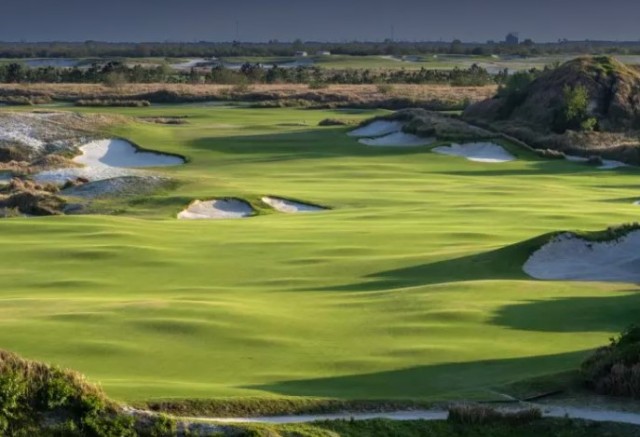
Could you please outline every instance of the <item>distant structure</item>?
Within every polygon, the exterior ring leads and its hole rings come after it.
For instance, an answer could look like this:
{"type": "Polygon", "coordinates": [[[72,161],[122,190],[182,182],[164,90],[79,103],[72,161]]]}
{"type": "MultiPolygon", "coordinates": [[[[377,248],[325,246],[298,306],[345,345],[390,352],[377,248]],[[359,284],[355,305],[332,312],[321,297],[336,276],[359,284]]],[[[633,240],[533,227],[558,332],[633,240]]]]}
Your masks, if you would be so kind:
{"type": "Polygon", "coordinates": [[[309,54],[305,51],[296,51],[295,53],[295,57],[307,57],[308,55],[309,54]]]}
{"type": "Polygon", "coordinates": [[[505,39],[505,43],[508,45],[518,45],[519,43],[519,34],[516,32],[511,32],[509,33],[508,33],[505,39]]]}
{"type": "Polygon", "coordinates": [[[331,54],[331,52],[329,51],[317,51],[316,54],[316,56],[330,56],[331,54]]]}

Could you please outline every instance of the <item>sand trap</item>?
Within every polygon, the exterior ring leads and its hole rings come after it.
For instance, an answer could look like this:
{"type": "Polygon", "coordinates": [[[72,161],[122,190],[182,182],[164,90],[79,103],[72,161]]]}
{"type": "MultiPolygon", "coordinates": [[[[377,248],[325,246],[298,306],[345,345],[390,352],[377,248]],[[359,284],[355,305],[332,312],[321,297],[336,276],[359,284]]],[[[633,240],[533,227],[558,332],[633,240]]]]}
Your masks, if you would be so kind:
{"type": "Polygon", "coordinates": [[[349,136],[356,137],[378,137],[401,131],[404,125],[402,122],[396,121],[377,120],[364,126],[358,128],[348,133],[349,136]]]}
{"type": "Polygon", "coordinates": [[[432,152],[448,155],[464,157],[470,161],[492,163],[501,163],[515,160],[516,158],[503,148],[503,147],[493,143],[477,142],[476,143],[456,144],[455,143],[450,146],[443,146],[434,148],[432,152]]]}
{"type": "MultiPolygon", "coordinates": [[[[627,167],[628,165],[624,163],[619,161],[602,159],[602,165],[598,166],[597,168],[602,170],[613,169],[624,167],[627,167]]],[[[574,162],[586,163],[590,160],[584,157],[572,155],[565,155],[565,159],[569,161],[574,162]]]]}
{"type": "Polygon", "coordinates": [[[640,282],[640,231],[634,231],[617,240],[605,242],[591,242],[570,233],[561,234],[535,252],[523,266],[524,272],[536,279],[628,282],[640,282]]]}
{"type": "Polygon", "coordinates": [[[136,174],[135,168],[170,166],[183,164],[184,160],[180,157],[158,153],[140,151],[127,141],[119,139],[110,139],[90,142],[80,148],[82,154],[72,160],[85,166],[80,168],[67,168],[48,171],[37,174],[35,180],[58,183],[71,179],[82,177],[94,181],[136,174]]]}
{"type": "Polygon", "coordinates": [[[415,135],[402,132],[395,132],[390,134],[375,138],[364,138],[359,140],[360,143],[369,146],[409,147],[422,146],[434,143],[436,138],[422,138],[415,135]]]}
{"type": "Polygon", "coordinates": [[[288,213],[303,213],[324,211],[326,209],[321,207],[276,197],[264,196],[261,200],[266,204],[270,206],[274,209],[281,212],[288,213]]]}
{"type": "Polygon", "coordinates": [[[217,199],[204,201],[197,200],[192,203],[184,210],[178,214],[177,218],[187,220],[212,219],[235,219],[247,217],[253,215],[254,211],[250,204],[244,201],[237,199],[217,199]]]}

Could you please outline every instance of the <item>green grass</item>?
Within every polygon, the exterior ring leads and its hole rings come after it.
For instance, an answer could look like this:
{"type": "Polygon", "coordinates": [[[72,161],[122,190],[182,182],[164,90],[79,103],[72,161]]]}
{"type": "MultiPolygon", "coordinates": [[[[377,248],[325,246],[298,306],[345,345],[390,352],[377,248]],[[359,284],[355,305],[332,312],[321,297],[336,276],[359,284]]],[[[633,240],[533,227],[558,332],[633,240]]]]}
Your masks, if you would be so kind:
{"type": "Polygon", "coordinates": [[[0,220],[0,276],[0,348],[81,371],[118,400],[137,401],[159,398],[197,398],[310,396],[344,399],[494,399],[491,387],[576,368],[586,353],[636,320],[640,295],[632,285],[533,281],[519,268],[537,242],[520,243],[556,230],[599,230],[613,224],[636,221],[640,210],[631,204],[639,193],[636,169],[604,171],[565,161],[544,161],[515,148],[521,159],[510,164],[480,164],[419,149],[369,148],[346,136],[346,127],[315,127],[324,118],[340,116],[364,119],[383,112],[357,112],[179,106],[142,108],[79,109],[138,116],[187,115],[188,124],[176,126],[136,123],[116,128],[112,134],[130,138],[140,146],[188,156],[189,164],[159,171],[180,181],[176,190],[116,204],[122,214],[0,220]],[[257,204],[263,193],[304,200],[334,209],[312,215],[285,215],[262,208],[260,216],[240,221],[179,222],[173,217],[194,198],[243,197],[257,204]]]}

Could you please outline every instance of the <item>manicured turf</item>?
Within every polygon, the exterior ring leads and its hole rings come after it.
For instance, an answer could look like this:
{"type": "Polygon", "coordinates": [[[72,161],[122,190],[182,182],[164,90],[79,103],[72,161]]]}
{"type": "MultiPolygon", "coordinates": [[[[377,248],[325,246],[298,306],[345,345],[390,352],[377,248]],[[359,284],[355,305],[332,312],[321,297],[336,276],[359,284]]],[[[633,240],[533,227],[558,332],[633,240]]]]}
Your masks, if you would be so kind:
{"type": "Polygon", "coordinates": [[[234,396],[323,396],[343,398],[417,398],[421,399],[492,398],[491,387],[533,376],[575,368],[588,350],[597,347],[636,318],[640,298],[635,286],[623,284],[543,282],[528,279],[519,269],[534,243],[516,244],[548,232],[565,229],[594,230],[637,219],[640,209],[630,204],[640,193],[636,169],[601,171],[565,161],[544,161],[515,148],[519,161],[501,164],[483,164],[428,152],[428,148],[388,149],[361,146],[340,127],[318,128],[317,121],[329,117],[367,118],[378,113],[183,106],[104,110],[131,115],[189,115],[188,124],[176,126],[135,123],[113,131],[145,147],[182,154],[190,159],[187,165],[159,170],[181,181],[177,190],[121,204],[119,216],[75,216],[0,220],[0,301],[0,348],[81,371],[119,400],[139,400],[162,397],[207,398],[234,396]],[[265,193],[334,207],[328,212],[306,215],[285,215],[262,208],[258,217],[241,220],[201,222],[176,221],[174,216],[193,199],[230,196],[243,197],[255,203],[265,193]]]}

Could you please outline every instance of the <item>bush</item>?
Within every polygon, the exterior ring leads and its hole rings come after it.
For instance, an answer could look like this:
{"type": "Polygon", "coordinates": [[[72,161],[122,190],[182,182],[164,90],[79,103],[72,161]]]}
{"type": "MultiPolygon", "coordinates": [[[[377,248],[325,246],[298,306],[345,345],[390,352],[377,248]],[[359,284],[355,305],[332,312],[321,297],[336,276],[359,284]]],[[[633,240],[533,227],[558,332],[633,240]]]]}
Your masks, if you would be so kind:
{"type": "Polygon", "coordinates": [[[597,350],[581,364],[581,373],[587,386],[601,394],[629,397],[640,399],[640,326],[634,325],[628,328],[617,338],[610,339],[610,345],[597,350]]]}
{"type": "Polygon", "coordinates": [[[563,99],[561,105],[554,116],[553,130],[559,133],[563,133],[568,130],[583,131],[593,131],[597,126],[597,120],[589,115],[588,107],[589,103],[589,95],[587,89],[583,86],[580,85],[573,87],[566,86],[563,91],[563,99]]]}
{"type": "Polygon", "coordinates": [[[499,88],[497,96],[505,100],[505,104],[501,110],[500,118],[508,118],[516,107],[523,103],[527,96],[530,84],[540,75],[535,69],[530,71],[525,71],[517,72],[510,76],[508,78],[504,86],[499,88]]]}

